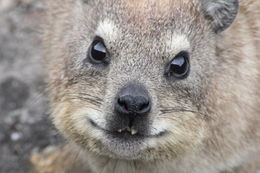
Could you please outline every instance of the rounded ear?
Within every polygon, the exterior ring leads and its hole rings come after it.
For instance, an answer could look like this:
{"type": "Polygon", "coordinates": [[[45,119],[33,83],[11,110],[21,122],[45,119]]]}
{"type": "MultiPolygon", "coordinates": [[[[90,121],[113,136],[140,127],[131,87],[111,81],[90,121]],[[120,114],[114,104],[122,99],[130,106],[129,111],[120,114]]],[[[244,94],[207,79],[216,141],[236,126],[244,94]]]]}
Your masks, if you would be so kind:
{"type": "Polygon", "coordinates": [[[239,9],[239,4],[238,0],[199,0],[201,1],[204,12],[206,19],[210,20],[212,25],[213,30],[217,33],[224,31],[224,30],[230,26],[236,17],[239,9]]]}

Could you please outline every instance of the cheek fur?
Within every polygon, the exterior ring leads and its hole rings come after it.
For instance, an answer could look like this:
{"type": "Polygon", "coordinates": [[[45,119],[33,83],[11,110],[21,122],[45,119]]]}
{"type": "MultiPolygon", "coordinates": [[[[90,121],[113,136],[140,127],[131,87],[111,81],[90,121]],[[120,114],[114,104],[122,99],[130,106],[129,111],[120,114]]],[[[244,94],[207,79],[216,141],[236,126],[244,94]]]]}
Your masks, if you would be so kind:
{"type": "Polygon", "coordinates": [[[81,104],[76,103],[71,101],[66,101],[68,102],[63,102],[58,104],[53,110],[53,119],[54,123],[59,130],[68,138],[79,135],[85,136],[91,138],[101,138],[101,136],[100,131],[99,131],[92,127],[89,121],[88,122],[88,118],[95,119],[95,120],[100,119],[100,124],[104,123],[101,117],[102,117],[101,112],[97,111],[97,109],[91,108],[94,105],[89,105],[84,104],[84,106],[81,104]]]}
{"type": "MultiPolygon", "coordinates": [[[[181,113],[181,115],[178,115],[168,114],[162,117],[158,117],[154,120],[153,127],[156,128],[165,128],[167,129],[167,133],[163,140],[153,139],[149,141],[150,145],[155,148],[164,146],[165,148],[170,147],[175,153],[186,152],[198,149],[198,148],[201,144],[203,139],[206,135],[206,125],[204,121],[205,120],[199,119],[192,113],[181,113]]],[[[166,151],[169,150],[168,148],[166,151]]],[[[163,151],[166,153],[168,152],[163,151]]]]}

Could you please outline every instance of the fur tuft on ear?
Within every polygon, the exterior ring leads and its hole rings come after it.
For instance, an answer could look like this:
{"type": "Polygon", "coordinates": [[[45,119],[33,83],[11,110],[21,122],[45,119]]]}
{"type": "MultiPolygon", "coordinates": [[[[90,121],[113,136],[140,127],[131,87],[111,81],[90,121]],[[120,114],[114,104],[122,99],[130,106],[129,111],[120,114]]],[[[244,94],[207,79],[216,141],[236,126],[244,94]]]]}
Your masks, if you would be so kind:
{"type": "Polygon", "coordinates": [[[217,33],[224,31],[224,30],[230,26],[236,17],[239,9],[239,4],[238,0],[199,0],[201,1],[204,12],[206,18],[211,21],[213,30],[217,33]]]}

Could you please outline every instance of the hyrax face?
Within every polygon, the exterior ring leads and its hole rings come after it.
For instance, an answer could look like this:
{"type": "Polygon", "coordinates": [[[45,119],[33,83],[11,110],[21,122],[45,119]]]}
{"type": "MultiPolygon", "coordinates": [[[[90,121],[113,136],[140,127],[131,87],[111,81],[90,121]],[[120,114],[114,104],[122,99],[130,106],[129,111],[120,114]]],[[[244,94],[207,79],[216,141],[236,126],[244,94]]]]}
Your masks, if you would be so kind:
{"type": "Polygon", "coordinates": [[[217,33],[225,29],[233,20],[237,11],[237,1],[226,3],[221,1],[212,5],[208,2],[203,4],[197,0],[168,0],[158,1],[138,0],[130,1],[126,0],[112,1],[107,0],[93,1],[66,0],[64,1],[51,2],[52,13],[47,35],[48,41],[47,62],[48,66],[54,122],[63,134],[82,148],[92,152],[116,158],[153,160],[154,159],[173,159],[180,156],[195,152],[204,146],[204,139],[208,137],[211,116],[210,112],[211,104],[207,99],[207,94],[213,92],[211,84],[214,79],[214,72],[217,65],[215,46],[215,38],[217,33]],[[222,3],[231,7],[228,16],[217,15],[218,20],[211,16],[222,3]],[[222,21],[222,16],[227,21],[222,21]]]}

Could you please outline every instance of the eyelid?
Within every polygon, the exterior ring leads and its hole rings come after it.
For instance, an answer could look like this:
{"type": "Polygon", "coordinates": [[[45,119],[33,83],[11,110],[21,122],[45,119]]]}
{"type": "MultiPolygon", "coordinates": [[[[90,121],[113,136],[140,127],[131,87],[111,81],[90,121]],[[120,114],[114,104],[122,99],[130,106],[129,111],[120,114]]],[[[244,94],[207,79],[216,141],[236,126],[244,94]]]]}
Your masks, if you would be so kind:
{"type": "Polygon", "coordinates": [[[173,59],[179,56],[183,56],[187,58],[188,58],[189,61],[190,55],[188,51],[182,51],[180,52],[179,53],[175,55],[173,59]]]}
{"type": "Polygon", "coordinates": [[[100,41],[104,42],[104,39],[101,37],[97,35],[92,39],[95,41],[100,41]]]}
{"type": "Polygon", "coordinates": [[[189,52],[191,51],[187,50],[180,50],[182,51],[178,51],[176,54],[176,52],[172,53],[167,53],[162,56],[163,60],[167,63],[170,61],[171,61],[178,56],[184,56],[188,58],[189,61],[190,59],[190,53],[189,52]]]}
{"type": "Polygon", "coordinates": [[[92,46],[95,42],[98,42],[99,41],[103,43],[108,53],[109,53],[108,49],[107,44],[105,41],[101,36],[97,35],[95,36],[94,37],[92,42],[92,46]]]}

